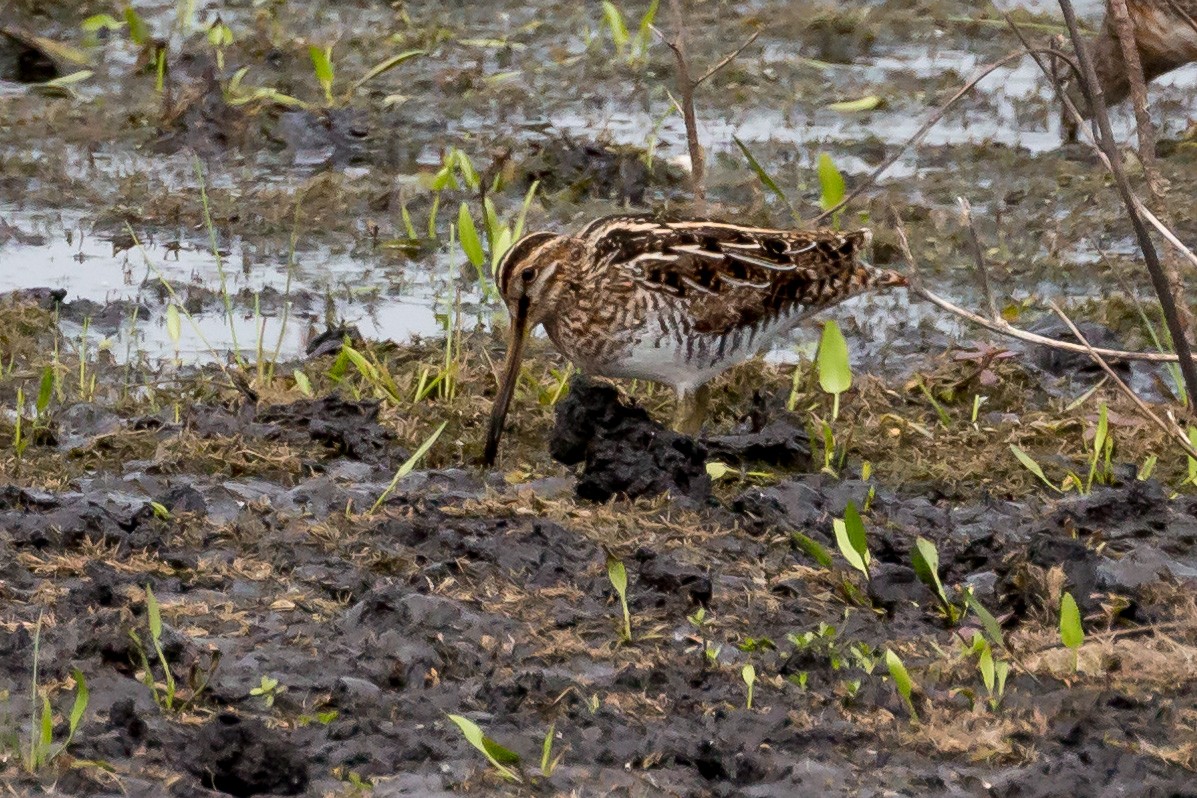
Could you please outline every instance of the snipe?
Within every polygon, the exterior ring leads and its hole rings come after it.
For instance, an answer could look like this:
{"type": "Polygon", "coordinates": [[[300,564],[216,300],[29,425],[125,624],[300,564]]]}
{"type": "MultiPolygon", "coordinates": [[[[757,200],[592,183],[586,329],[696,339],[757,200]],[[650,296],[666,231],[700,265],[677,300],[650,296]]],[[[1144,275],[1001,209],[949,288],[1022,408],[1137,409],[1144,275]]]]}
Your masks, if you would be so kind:
{"type": "Polygon", "coordinates": [[[586,373],[599,376],[644,379],[672,386],[680,399],[676,428],[690,435],[699,431],[705,412],[706,384],[724,371],[756,355],[803,318],[866,290],[907,284],[901,274],[872,267],[861,260],[869,232],[801,231],[771,230],[713,221],[663,221],[647,216],[617,216],[598,219],[573,236],[539,232],[524,236],[507,251],[495,275],[511,317],[509,345],[486,442],[484,464],[493,465],[517,379],[526,338],[541,323],[556,348],[586,373]]]}

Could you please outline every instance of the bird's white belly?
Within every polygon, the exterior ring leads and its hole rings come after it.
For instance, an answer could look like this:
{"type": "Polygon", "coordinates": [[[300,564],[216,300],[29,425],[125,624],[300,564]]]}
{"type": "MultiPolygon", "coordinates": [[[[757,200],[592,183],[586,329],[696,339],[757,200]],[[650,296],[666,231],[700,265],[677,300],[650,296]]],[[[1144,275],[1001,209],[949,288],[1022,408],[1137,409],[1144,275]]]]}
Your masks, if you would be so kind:
{"type": "Polygon", "coordinates": [[[679,336],[660,332],[660,326],[654,318],[631,341],[623,354],[600,367],[601,376],[648,380],[671,386],[684,393],[704,384],[728,369],[753,357],[768,347],[791,326],[787,320],[778,320],[755,329],[742,329],[723,336],[696,334],[679,336]]]}

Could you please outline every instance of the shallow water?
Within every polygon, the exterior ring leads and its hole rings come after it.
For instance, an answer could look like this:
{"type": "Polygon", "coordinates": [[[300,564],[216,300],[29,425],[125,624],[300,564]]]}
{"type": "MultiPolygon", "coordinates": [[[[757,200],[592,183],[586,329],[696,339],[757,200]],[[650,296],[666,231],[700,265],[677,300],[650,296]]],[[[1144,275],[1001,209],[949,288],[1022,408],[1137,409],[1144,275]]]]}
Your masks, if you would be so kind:
{"type": "MultiPolygon", "coordinates": [[[[37,242],[18,235],[0,244],[0,291],[39,286],[67,289],[69,299],[141,301],[149,311],[115,329],[91,331],[119,359],[132,352],[151,359],[179,356],[186,360],[222,359],[235,347],[251,358],[258,346],[286,357],[301,355],[310,333],[322,329],[327,308],[368,337],[400,340],[443,333],[445,313],[460,292],[465,325],[486,324],[500,308],[481,306],[476,282],[455,278],[465,259],[444,249],[418,261],[392,259],[356,242],[337,248],[302,242],[290,271],[285,253],[264,252],[251,240],[228,243],[224,283],[230,293],[286,292],[289,272],[291,297],[296,298],[285,325],[278,302],[256,313],[251,299],[238,301],[230,319],[219,301],[204,302],[176,344],[167,333],[159,285],[164,279],[178,291],[192,284],[220,292],[219,262],[206,247],[185,242],[204,238],[201,231],[176,231],[184,247],[168,250],[162,243],[173,236],[162,231],[143,248],[114,252],[110,241],[94,233],[86,210],[58,211],[0,202],[0,218],[37,242]]],[[[949,29],[930,47],[882,41],[851,65],[820,66],[781,41],[764,42],[756,56],[744,56],[747,69],[801,68],[845,88],[845,99],[876,93],[887,105],[870,113],[844,114],[812,103],[799,92],[781,104],[731,104],[736,110],[719,110],[717,98],[700,98],[700,136],[709,153],[734,153],[734,136],[758,152],[790,153],[805,164],[819,151],[829,151],[845,174],[861,176],[875,165],[852,152],[852,145],[870,140],[888,153],[909,139],[944,94],[940,86],[957,84],[987,62],[949,29]],[[927,92],[921,104],[908,101],[911,92],[927,92]]],[[[1029,57],[992,74],[981,86],[984,109],[964,107],[949,114],[926,138],[927,146],[1002,145],[1032,154],[1053,152],[1062,140],[1050,93],[1029,57]]],[[[674,113],[661,122],[661,108],[635,108],[608,96],[604,102],[586,98],[557,101],[547,120],[555,130],[578,137],[643,147],[659,122],[656,157],[688,164],[682,119],[674,113]]],[[[859,330],[863,349],[875,352],[912,326],[954,338],[962,331],[955,322],[896,296],[857,299],[836,312],[859,330]]],[[[276,185],[291,188],[325,167],[330,154],[318,147],[258,154],[208,172],[213,187],[276,185]]],[[[142,154],[116,145],[85,149],[46,143],[47,152],[62,160],[65,174],[79,180],[114,180],[146,170],[142,154]]],[[[1197,111],[1197,66],[1174,73],[1153,85],[1153,93],[1169,110],[1163,129],[1172,133],[1197,111]]],[[[181,154],[153,159],[152,181],[172,191],[196,191],[192,157],[181,154]]],[[[881,180],[908,180],[951,169],[951,165],[920,163],[918,151],[910,151],[881,180]]],[[[467,109],[444,119],[446,131],[470,137],[493,126],[486,115],[467,109]]],[[[1127,109],[1116,110],[1117,134],[1130,138],[1134,123],[1127,109]]],[[[540,121],[504,113],[503,127],[519,130],[540,121]]],[[[369,166],[331,167],[350,181],[369,173],[369,166]]],[[[1073,296],[1101,296],[1101,285],[1061,288],[1073,296]]],[[[971,291],[971,279],[946,278],[942,289],[971,291]]],[[[418,147],[420,162],[437,160],[437,142],[418,147]]],[[[1100,17],[1100,2],[1079,4],[1091,25],[1100,17]]],[[[1091,262],[1093,254],[1081,246],[1068,256],[1079,262],[1091,262]]],[[[1049,11],[1049,2],[1000,3],[1049,11]]],[[[771,355],[777,360],[791,357],[788,341],[771,355]]]]}

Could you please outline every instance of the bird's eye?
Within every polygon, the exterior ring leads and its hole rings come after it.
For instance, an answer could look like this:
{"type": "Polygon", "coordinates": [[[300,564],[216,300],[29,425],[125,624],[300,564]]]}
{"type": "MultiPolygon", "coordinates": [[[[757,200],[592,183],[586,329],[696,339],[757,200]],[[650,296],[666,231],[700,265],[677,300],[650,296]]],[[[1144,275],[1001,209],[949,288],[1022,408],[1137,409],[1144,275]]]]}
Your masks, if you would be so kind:
{"type": "Polygon", "coordinates": [[[534,268],[529,267],[524,269],[521,273],[521,277],[524,283],[530,283],[535,279],[536,273],[534,268]]]}

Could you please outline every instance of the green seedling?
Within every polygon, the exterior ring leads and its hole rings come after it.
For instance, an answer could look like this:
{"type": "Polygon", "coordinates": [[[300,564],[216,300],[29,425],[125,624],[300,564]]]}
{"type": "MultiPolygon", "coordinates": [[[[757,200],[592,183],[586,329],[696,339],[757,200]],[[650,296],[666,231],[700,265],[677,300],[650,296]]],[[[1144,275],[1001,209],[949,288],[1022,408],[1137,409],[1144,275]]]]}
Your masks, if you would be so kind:
{"type": "Polygon", "coordinates": [[[124,13],[125,21],[128,26],[130,39],[137,47],[144,47],[152,43],[152,35],[147,24],[134,8],[130,5],[124,9],[124,13]]]}
{"type": "Polygon", "coordinates": [[[828,109],[843,113],[856,113],[874,110],[880,108],[884,103],[881,97],[874,95],[868,95],[857,99],[834,102],[827,105],[828,109]]]}
{"type": "Polygon", "coordinates": [[[725,479],[769,479],[775,477],[773,473],[765,471],[751,471],[741,468],[736,468],[720,461],[711,461],[705,464],[706,473],[712,480],[717,481],[725,479]]]}
{"type": "Polygon", "coordinates": [[[988,397],[979,394],[975,394],[970,415],[970,423],[976,428],[978,425],[979,412],[982,405],[987,401],[988,397]]]}
{"type": "Polygon", "coordinates": [[[1158,455],[1152,454],[1145,459],[1143,464],[1139,468],[1136,474],[1137,481],[1145,481],[1150,478],[1158,461],[1158,455]]]}
{"type": "Polygon", "coordinates": [[[871,556],[868,548],[866,530],[854,504],[849,501],[842,519],[833,519],[833,526],[838,546],[842,555],[852,567],[860,572],[868,579],[870,575],[871,556]]]}
{"type": "MultiPolygon", "coordinates": [[[[1047,486],[1058,493],[1063,491],[1048,479],[1041,467],[1034,459],[1018,446],[1010,443],[1009,447],[1011,451],[1023,466],[1047,486]]],[[[1191,464],[1191,471],[1193,467],[1191,464]]]]}
{"type": "Polygon", "coordinates": [[[17,387],[16,410],[13,437],[13,445],[16,456],[19,462],[29,444],[29,438],[24,434],[23,416],[25,401],[24,392],[22,387],[17,387]]]}
{"type": "Polygon", "coordinates": [[[273,707],[276,697],[287,691],[286,685],[281,685],[279,680],[265,675],[260,677],[260,685],[250,690],[250,696],[261,697],[268,708],[273,707]]]}
{"type": "Polygon", "coordinates": [[[834,477],[838,476],[833,465],[836,449],[834,434],[830,424],[825,421],[820,421],[820,428],[822,437],[824,462],[822,471],[834,477]]]}
{"type": "Polygon", "coordinates": [[[817,357],[817,368],[820,387],[826,392],[833,395],[832,422],[838,418],[840,395],[852,387],[852,374],[849,359],[847,343],[835,320],[828,320],[824,325],[817,357]]]}
{"type": "Polygon", "coordinates": [[[746,686],[746,709],[751,710],[753,705],[754,687],[756,680],[756,674],[754,666],[750,663],[744,665],[741,672],[742,678],[746,686]]]}
{"type": "Polygon", "coordinates": [[[427,453],[435,443],[449,422],[445,421],[441,424],[400,467],[391,481],[369,510],[369,514],[373,514],[385,501],[404,477],[411,473],[415,466],[427,453]]]}
{"type": "Polygon", "coordinates": [[[151,588],[146,584],[146,608],[148,629],[153,649],[164,676],[163,686],[159,686],[141,639],[135,630],[129,630],[129,635],[137,655],[143,675],[142,680],[149,689],[156,704],[166,711],[180,713],[190,706],[207,687],[220,662],[220,651],[213,651],[206,669],[193,668],[188,678],[189,696],[180,702],[177,681],[162,646],[163,628],[160,606],[151,588]]]}
{"type": "Polygon", "coordinates": [[[448,714],[447,716],[458,728],[465,739],[475,748],[483,754],[498,774],[506,780],[518,783],[523,783],[521,777],[507,765],[517,765],[520,761],[518,754],[504,747],[485,735],[479,726],[472,721],[460,715],[448,714]]]}
{"type": "Polygon", "coordinates": [[[979,619],[986,633],[994,644],[1005,648],[1004,636],[999,623],[995,617],[977,600],[971,588],[964,589],[965,602],[979,619]]]}
{"type": "Polygon", "coordinates": [[[384,365],[375,360],[368,359],[364,354],[345,342],[342,346],[337,358],[330,368],[328,376],[337,384],[343,384],[350,364],[370,387],[375,397],[386,400],[395,405],[401,404],[403,400],[396,382],[384,365]]]}
{"type": "Polygon", "coordinates": [[[1079,651],[1084,641],[1084,631],[1077,604],[1071,593],[1065,591],[1061,598],[1059,631],[1061,642],[1073,652],[1073,671],[1076,672],[1079,668],[1079,651]]]}
{"type": "Polygon", "coordinates": [[[223,73],[225,66],[225,49],[233,44],[235,40],[231,29],[218,15],[208,28],[207,39],[215,51],[218,71],[223,73]]]}
{"type": "Polygon", "coordinates": [[[309,54],[315,76],[323,91],[326,104],[330,106],[333,104],[333,87],[335,76],[335,70],[332,59],[332,45],[323,48],[313,45],[309,49],[309,54]]]}
{"type": "MultiPolygon", "coordinates": [[[[817,173],[821,190],[820,205],[824,212],[830,211],[835,208],[843,201],[846,191],[845,180],[828,153],[820,153],[817,160],[817,173]]],[[[838,211],[832,215],[832,227],[839,228],[841,215],[838,211]]]]}
{"type": "MultiPolygon", "coordinates": [[[[1191,456],[1187,456],[1188,482],[1197,486],[1197,460],[1191,456]]],[[[1197,449],[1197,427],[1191,426],[1187,428],[1187,436],[1192,446],[1197,449]]]]}
{"type": "Polygon", "coordinates": [[[472,265],[479,270],[479,277],[482,275],[481,268],[485,261],[483,246],[467,204],[462,202],[459,209],[457,226],[461,247],[472,265]]]}
{"type": "Polygon", "coordinates": [[[652,26],[660,0],[653,0],[645,14],[641,18],[639,27],[634,37],[630,33],[623,13],[611,0],[603,0],[602,5],[603,16],[619,57],[625,59],[629,66],[643,64],[647,59],[647,51],[652,39],[652,26]]]}
{"type": "Polygon", "coordinates": [[[784,191],[770,174],[765,169],[741,140],[733,135],[733,141],[762,185],[782,201],[790,211],[796,225],[801,225],[801,217],[784,191]]]}
{"type": "Polygon", "coordinates": [[[913,695],[915,684],[900,658],[892,650],[887,649],[885,653],[885,660],[889,674],[893,680],[897,690],[907,707],[912,719],[917,722],[918,715],[913,702],[913,695]]]}
{"type": "Polygon", "coordinates": [[[622,640],[626,642],[632,642],[632,634],[630,620],[630,613],[627,598],[628,581],[625,565],[619,560],[608,553],[607,558],[607,572],[609,580],[619,599],[622,611],[622,640]]]}
{"type": "Polygon", "coordinates": [[[790,536],[795,546],[822,567],[829,569],[833,567],[833,558],[829,551],[821,544],[803,533],[793,532],[790,536]]]}
{"type": "Polygon", "coordinates": [[[145,589],[147,618],[152,645],[163,671],[165,682],[165,689],[160,693],[151,668],[143,650],[140,645],[140,638],[131,629],[130,634],[142,655],[145,682],[154,695],[155,702],[169,711],[174,711],[177,687],[175,679],[162,647],[162,639],[163,629],[160,606],[150,586],[147,584],[145,589]]]}
{"type": "Polygon", "coordinates": [[[1010,667],[1008,662],[994,659],[992,648],[979,633],[974,635],[974,650],[979,650],[978,666],[987,694],[988,705],[992,711],[996,711],[1004,696],[1004,690],[1010,667]]]}
{"type": "Polygon", "coordinates": [[[555,733],[555,723],[551,723],[547,730],[542,744],[540,766],[541,774],[546,778],[550,778],[557,768],[566,753],[564,750],[554,758],[552,755],[555,733]]]}
{"type": "Polygon", "coordinates": [[[949,624],[956,624],[964,614],[962,610],[949,601],[938,573],[939,561],[937,548],[934,543],[920,536],[916,538],[915,547],[911,550],[912,564],[917,577],[933,591],[949,624]]]}
{"type": "Polygon", "coordinates": [[[309,379],[302,370],[295,368],[292,373],[296,389],[306,397],[310,397],[314,396],[314,392],[313,387],[309,379]]]}
{"type": "Polygon", "coordinates": [[[30,700],[30,737],[28,747],[21,758],[28,773],[36,773],[52,763],[71,743],[88,705],[90,696],[86,681],[80,670],[74,669],[72,674],[75,685],[75,697],[68,719],[67,737],[55,749],[53,734],[53,712],[48,697],[40,694],[39,679],[40,639],[43,617],[40,612],[33,636],[33,661],[30,700]]]}
{"type": "Polygon", "coordinates": [[[709,621],[705,607],[699,607],[695,612],[687,617],[688,622],[697,630],[700,635],[703,655],[703,667],[717,665],[718,659],[721,647],[712,647],[709,643],[709,621]]]}
{"type": "Polygon", "coordinates": [[[1111,463],[1114,438],[1109,432],[1108,415],[1107,405],[1102,401],[1099,408],[1099,416],[1095,432],[1088,476],[1084,488],[1085,493],[1090,493],[1095,478],[1101,483],[1109,484],[1112,470],[1111,463]],[[1099,464],[1102,468],[1099,475],[1099,464]]]}
{"type": "MultiPolygon", "coordinates": [[[[81,24],[81,29],[84,33],[89,34],[93,37],[101,32],[106,32],[110,33],[121,30],[128,24],[126,21],[119,20],[110,14],[102,13],[87,17],[81,24]]],[[[94,38],[89,40],[94,42],[94,38]]]]}
{"type": "Polygon", "coordinates": [[[802,394],[801,389],[805,369],[803,364],[799,363],[792,371],[790,391],[786,403],[786,411],[793,412],[796,408],[799,400],[802,394]]]}
{"type": "Polygon", "coordinates": [[[169,337],[172,342],[174,350],[174,360],[176,365],[181,364],[180,354],[181,334],[181,317],[178,305],[172,302],[167,305],[165,316],[167,332],[169,337]]]}
{"type": "Polygon", "coordinates": [[[941,426],[945,428],[949,428],[951,423],[951,418],[944,407],[937,400],[931,391],[926,385],[921,376],[917,377],[917,384],[924,396],[932,406],[936,413],[941,426]]]}

